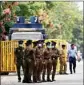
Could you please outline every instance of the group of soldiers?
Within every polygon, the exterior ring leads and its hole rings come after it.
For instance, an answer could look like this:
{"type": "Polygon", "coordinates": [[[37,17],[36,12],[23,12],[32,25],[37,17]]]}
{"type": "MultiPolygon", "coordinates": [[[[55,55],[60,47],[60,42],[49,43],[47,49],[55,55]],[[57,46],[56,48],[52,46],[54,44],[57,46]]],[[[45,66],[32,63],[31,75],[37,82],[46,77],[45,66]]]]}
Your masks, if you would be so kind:
{"type": "MultiPolygon", "coordinates": [[[[44,46],[44,40],[40,40],[33,42],[31,41],[33,40],[28,40],[25,44],[26,48],[23,47],[23,41],[21,40],[17,43],[19,43],[19,46],[16,48],[14,54],[15,52],[15,61],[17,69],[18,81],[19,82],[21,82],[21,80],[20,69],[21,65],[23,69],[23,73],[24,75],[23,80],[22,82],[24,83],[40,82],[46,82],[46,81],[50,82],[55,81],[56,68],[57,66],[58,58],[59,56],[60,62],[60,74],[62,74],[63,66],[64,66],[64,72],[63,74],[66,74],[66,62],[64,58],[65,56],[64,52],[65,53],[66,52],[62,51],[60,52],[56,47],[56,42],[53,41],[45,43],[46,47],[45,49],[44,46]],[[46,78],[45,79],[46,76],[44,75],[47,75],[47,81],[46,78]],[[50,75],[52,75],[51,79],[50,76],[50,75]]],[[[64,50],[66,46],[64,45],[62,45],[62,47],[64,50]]]]}

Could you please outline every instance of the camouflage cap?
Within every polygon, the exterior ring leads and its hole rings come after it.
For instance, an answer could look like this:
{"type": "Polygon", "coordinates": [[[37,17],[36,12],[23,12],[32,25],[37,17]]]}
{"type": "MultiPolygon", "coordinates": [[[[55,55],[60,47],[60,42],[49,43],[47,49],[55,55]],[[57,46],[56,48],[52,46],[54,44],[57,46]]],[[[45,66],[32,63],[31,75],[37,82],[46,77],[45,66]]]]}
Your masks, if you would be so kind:
{"type": "Polygon", "coordinates": [[[44,43],[44,40],[38,40],[38,43],[44,43]]]}
{"type": "Polygon", "coordinates": [[[52,41],[51,40],[52,44],[52,45],[56,45],[56,42],[52,41]]]}
{"type": "Polygon", "coordinates": [[[64,44],[62,44],[62,47],[66,47],[66,45],[64,44]]]}
{"type": "Polygon", "coordinates": [[[47,42],[46,45],[50,45],[50,42],[47,42]]]}
{"type": "Polygon", "coordinates": [[[27,46],[32,44],[32,40],[29,40],[25,43],[26,45],[27,46]]]}
{"type": "Polygon", "coordinates": [[[23,40],[19,40],[18,43],[19,44],[23,44],[23,40]]]}
{"type": "Polygon", "coordinates": [[[34,47],[37,46],[37,42],[38,43],[36,40],[35,42],[33,42],[34,47]]]}

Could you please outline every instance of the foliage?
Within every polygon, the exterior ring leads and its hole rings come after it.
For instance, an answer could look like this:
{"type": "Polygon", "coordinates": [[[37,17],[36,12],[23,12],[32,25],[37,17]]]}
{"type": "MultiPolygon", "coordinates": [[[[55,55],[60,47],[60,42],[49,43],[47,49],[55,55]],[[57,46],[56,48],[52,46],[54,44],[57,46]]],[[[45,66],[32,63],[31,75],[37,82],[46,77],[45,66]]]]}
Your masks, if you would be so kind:
{"type": "MultiPolygon", "coordinates": [[[[26,19],[28,19],[31,17],[29,16],[38,15],[40,13],[41,15],[41,11],[38,10],[46,10],[43,12],[47,13],[47,18],[46,16],[42,22],[43,25],[45,30],[46,30],[46,34],[47,33],[49,38],[58,38],[67,40],[69,42],[74,43],[81,46],[79,46],[80,48],[83,44],[83,15],[82,11],[79,10],[77,6],[76,2],[63,2],[45,1],[39,2],[39,1],[37,2],[32,1],[28,2],[20,2],[18,6],[13,6],[12,9],[12,14],[16,14],[18,16],[25,16],[26,19]],[[53,25],[50,25],[50,21],[51,23],[53,25]]],[[[10,3],[12,3],[11,1],[10,3]]]]}

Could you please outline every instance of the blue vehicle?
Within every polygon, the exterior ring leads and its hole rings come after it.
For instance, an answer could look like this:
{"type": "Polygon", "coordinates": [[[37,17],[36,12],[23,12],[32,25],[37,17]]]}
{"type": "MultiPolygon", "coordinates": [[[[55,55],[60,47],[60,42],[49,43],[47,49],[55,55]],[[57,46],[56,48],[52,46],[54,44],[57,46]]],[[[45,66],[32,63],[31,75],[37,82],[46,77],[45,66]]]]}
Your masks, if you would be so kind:
{"type": "Polygon", "coordinates": [[[29,24],[24,23],[25,21],[23,17],[20,17],[17,21],[17,23],[12,26],[14,27],[10,28],[9,35],[9,40],[29,40],[27,39],[36,40],[43,40],[47,38],[47,35],[45,33],[45,29],[42,28],[42,24],[38,23],[27,23],[29,24]]]}

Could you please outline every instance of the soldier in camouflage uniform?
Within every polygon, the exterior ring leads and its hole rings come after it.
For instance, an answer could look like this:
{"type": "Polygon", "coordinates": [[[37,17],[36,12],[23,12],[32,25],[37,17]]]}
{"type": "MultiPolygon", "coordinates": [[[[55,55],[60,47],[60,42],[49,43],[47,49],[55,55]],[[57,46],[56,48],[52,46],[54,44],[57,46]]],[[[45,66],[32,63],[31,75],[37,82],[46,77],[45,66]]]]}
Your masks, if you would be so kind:
{"type": "Polygon", "coordinates": [[[52,57],[51,55],[52,61],[52,81],[56,81],[53,79],[55,78],[56,68],[57,66],[58,58],[60,55],[59,51],[56,47],[56,42],[52,41],[52,57]]]}
{"type": "Polygon", "coordinates": [[[33,70],[33,65],[35,60],[34,51],[32,47],[32,40],[28,40],[26,43],[26,48],[24,54],[25,52],[24,59],[24,78],[23,83],[31,83],[32,82],[31,77],[33,70]]]}
{"type": "Polygon", "coordinates": [[[18,81],[18,82],[22,82],[21,81],[20,71],[21,65],[24,70],[23,64],[24,52],[24,47],[22,47],[23,41],[19,41],[18,43],[19,45],[15,50],[14,55],[15,53],[15,61],[17,69],[18,81]]]}
{"type": "MultiPolygon", "coordinates": [[[[33,66],[33,82],[37,82],[37,72],[36,67],[37,69],[36,58],[33,66]]],[[[34,42],[33,43],[34,55],[35,55],[35,53],[37,46],[37,41],[36,41],[34,42]]],[[[36,57],[37,56],[35,56],[35,57],[36,57]]]]}
{"type": "Polygon", "coordinates": [[[42,42],[40,39],[37,44],[37,47],[35,51],[35,56],[36,66],[36,70],[37,82],[41,82],[41,78],[42,68],[43,64],[42,66],[43,55],[43,51],[42,42]]]}
{"type": "Polygon", "coordinates": [[[46,49],[45,47],[44,53],[43,66],[43,70],[42,79],[44,83],[45,81],[45,75],[47,69],[47,81],[51,82],[50,76],[51,72],[52,66],[51,53],[51,49],[50,42],[47,42],[46,45],[46,49]]]}

